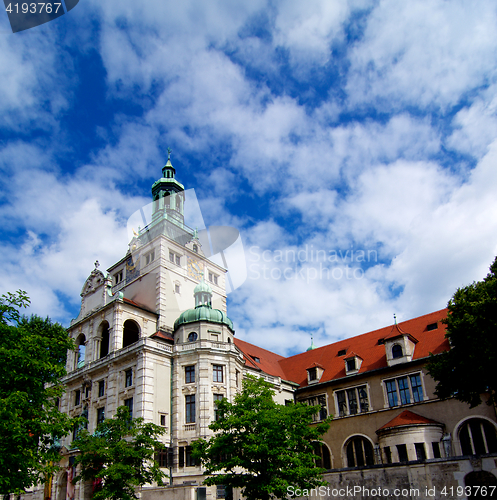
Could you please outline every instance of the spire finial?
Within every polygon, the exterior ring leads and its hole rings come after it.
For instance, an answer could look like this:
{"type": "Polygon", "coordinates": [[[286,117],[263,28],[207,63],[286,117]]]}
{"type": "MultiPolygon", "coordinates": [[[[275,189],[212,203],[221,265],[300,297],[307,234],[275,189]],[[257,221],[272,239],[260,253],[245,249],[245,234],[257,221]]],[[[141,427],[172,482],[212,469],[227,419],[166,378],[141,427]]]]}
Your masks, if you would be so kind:
{"type": "Polygon", "coordinates": [[[397,325],[397,320],[395,312],[394,315],[394,324],[397,325]]]}
{"type": "Polygon", "coordinates": [[[96,260],[94,264],[95,266],[95,270],[97,270],[100,264],[98,260],[96,260]]]}
{"type": "Polygon", "coordinates": [[[172,150],[169,146],[167,149],[168,155],[168,160],[170,160],[170,156],[172,152],[172,150]]]}

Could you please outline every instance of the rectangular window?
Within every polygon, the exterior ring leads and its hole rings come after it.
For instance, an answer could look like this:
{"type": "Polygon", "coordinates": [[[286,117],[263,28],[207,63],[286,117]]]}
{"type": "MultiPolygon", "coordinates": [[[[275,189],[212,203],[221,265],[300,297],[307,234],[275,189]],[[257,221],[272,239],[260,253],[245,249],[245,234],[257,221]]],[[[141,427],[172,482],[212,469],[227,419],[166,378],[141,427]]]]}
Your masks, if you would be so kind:
{"type": "Polygon", "coordinates": [[[213,365],[213,382],[223,383],[223,366],[221,365],[213,365]]]}
{"type": "Polygon", "coordinates": [[[180,286],[179,284],[175,284],[175,293],[179,294],[180,292],[180,286]]]}
{"type": "Polygon", "coordinates": [[[163,468],[167,468],[169,466],[168,461],[168,448],[164,449],[156,450],[155,455],[155,460],[159,466],[159,467],[163,468]]]}
{"type": "Polygon", "coordinates": [[[160,417],[160,425],[164,427],[166,426],[166,416],[165,414],[161,414],[160,417]]]}
{"type": "Polygon", "coordinates": [[[145,265],[149,265],[150,263],[154,261],[155,257],[155,250],[152,250],[152,251],[146,254],[145,257],[145,265]]]}
{"type": "Polygon", "coordinates": [[[419,374],[415,374],[417,375],[411,375],[410,378],[413,396],[413,400],[416,402],[419,402],[423,400],[423,392],[421,382],[421,378],[419,374]]]}
{"type": "Polygon", "coordinates": [[[76,406],[80,405],[81,401],[81,394],[80,390],[76,390],[75,393],[75,403],[74,401],[75,406],[76,406]]]}
{"type": "Polygon", "coordinates": [[[220,484],[216,485],[216,498],[221,499],[227,498],[226,497],[226,490],[225,485],[218,485],[220,484]]]}
{"type": "Polygon", "coordinates": [[[133,385],[133,374],[132,369],[129,369],[125,371],[125,387],[129,387],[133,385]]]}
{"type": "Polygon", "coordinates": [[[326,399],[326,395],[321,395],[313,397],[300,401],[298,401],[311,406],[320,406],[319,412],[313,415],[313,421],[320,421],[326,419],[328,415],[326,399]]]}
{"type": "Polygon", "coordinates": [[[312,381],[317,380],[317,370],[314,366],[314,368],[310,368],[306,371],[308,371],[308,377],[309,381],[312,381]]]}
{"type": "Polygon", "coordinates": [[[369,411],[369,400],[366,385],[350,388],[352,389],[340,390],[335,392],[338,412],[340,417],[362,413],[369,411]]]}
{"type": "Polygon", "coordinates": [[[432,442],[432,446],[433,454],[434,458],[441,458],[440,443],[438,442],[432,442]]]}
{"type": "Polygon", "coordinates": [[[195,381],[195,365],[191,365],[189,366],[185,366],[185,383],[194,383],[195,381]]]}
{"type": "Polygon", "coordinates": [[[190,423],[195,423],[195,395],[186,395],[185,398],[185,409],[186,417],[185,419],[187,424],[190,423]]]}
{"type": "Polygon", "coordinates": [[[392,380],[385,381],[385,385],[389,407],[408,404],[415,402],[419,402],[423,400],[423,392],[421,380],[421,375],[418,373],[412,375],[400,377],[392,380]]]}
{"type": "Polygon", "coordinates": [[[219,411],[217,407],[216,401],[219,401],[223,399],[225,395],[221,394],[215,394],[213,395],[214,399],[214,419],[216,422],[219,418],[219,411]]]}
{"type": "Polygon", "coordinates": [[[193,456],[192,455],[192,451],[191,446],[186,446],[185,449],[185,466],[188,467],[192,467],[196,466],[196,462],[193,456]]]}
{"type": "Polygon", "coordinates": [[[402,405],[411,403],[409,386],[407,377],[402,377],[398,379],[397,378],[398,389],[399,387],[400,400],[402,405]]]}
{"type": "Polygon", "coordinates": [[[395,381],[387,381],[386,384],[387,394],[388,398],[388,402],[390,407],[399,405],[398,404],[398,399],[396,385],[395,381]]]}
{"type": "Polygon", "coordinates": [[[218,276],[211,272],[209,272],[208,275],[208,280],[212,283],[216,285],[218,285],[218,276]]]}
{"type": "Polygon", "coordinates": [[[114,284],[116,285],[122,282],[124,274],[123,273],[123,269],[115,274],[114,275],[114,284]]]}
{"type": "Polygon", "coordinates": [[[347,359],[346,362],[347,367],[347,371],[352,371],[356,370],[356,359],[354,358],[350,359],[347,359]]]}
{"type": "Polygon", "coordinates": [[[184,446],[183,448],[182,446],[178,448],[178,464],[180,468],[184,467],[184,446]]]}
{"type": "Polygon", "coordinates": [[[103,397],[105,394],[105,381],[101,380],[98,384],[98,397],[103,397]]]}
{"type": "Polygon", "coordinates": [[[91,386],[89,385],[88,384],[85,388],[85,398],[89,398],[91,390],[91,386]]]}
{"type": "Polygon", "coordinates": [[[348,401],[349,409],[349,415],[353,415],[357,414],[358,406],[357,404],[356,389],[347,389],[346,392],[348,401]]]}
{"type": "Polygon", "coordinates": [[[181,256],[172,251],[169,251],[169,258],[170,262],[178,266],[182,265],[181,264],[181,256]]]}
{"type": "Polygon", "coordinates": [[[105,420],[105,408],[103,407],[97,409],[97,425],[101,423],[105,420]]]}
{"type": "Polygon", "coordinates": [[[416,455],[417,460],[423,461],[426,460],[426,453],[424,443],[415,443],[415,447],[416,455]]]}
{"type": "Polygon", "coordinates": [[[396,446],[400,462],[406,462],[408,461],[408,457],[406,444],[402,444],[396,446]]]}
{"type": "Polygon", "coordinates": [[[124,406],[128,409],[130,417],[131,418],[133,418],[133,398],[129,398],[129,399],[124,400],[124,406]]]}

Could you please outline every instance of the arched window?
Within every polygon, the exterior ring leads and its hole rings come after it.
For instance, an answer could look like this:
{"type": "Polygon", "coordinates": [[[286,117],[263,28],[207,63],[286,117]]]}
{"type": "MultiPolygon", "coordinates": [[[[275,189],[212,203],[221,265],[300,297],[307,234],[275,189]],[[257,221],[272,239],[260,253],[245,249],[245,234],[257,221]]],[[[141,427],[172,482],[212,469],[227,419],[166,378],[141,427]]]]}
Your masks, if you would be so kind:
{"type": "Polygon", "coordinates": [[[392,355],[393,359],[401,358],[403,355],[402,345],[396,344],[392,347],[392,355]]]}
{"type": "Polygon", "coordinates": [[[99,328],[100,330],[101,338],[99,358],[102,358],[108,355],[109,351],[110,338],[109,333],[109,325],[107,321],[103,321],[99,328]]]}
{"type": "Polygon", "coordinates": [[[86,349],[85,342],[86,344],[86,339],[85,335],[81,334],[77,339],[76,343],[77,347],[76,356],[76,364],[75,368],[77,369],[83,367],[85,363],[85,353],[86,349]]]}
{"type": "Polygon", "coordinates": [[[346,445],[347,467],[356,467],[368,465],[373,465],[374,463],[373,447],[369,440],[361,436],[355,436],[348,441],[346,445]]]}
{"type": "Polygon", "coordinates": [[[489,422],[483,419],[473,418],[463,423],[459,432],[459,438],[463,455],[478,455],[497,452],[497,439],[495,427],[489,422]]]}
{"type": "Polygon", "coordinates": [[[330,452],[327,446],[323,444],[318,442],[314,442],[314,453],[318,458],[315,459],[316,467],[323,468],[328,470],[332,468],[331,463],[331,457],[330,452]]]}
{"type": "Polygon", "coordinates": [[[196,253],[198,253],[198,246],[197,244],[193,244],[193,251],[196,253]]]}
{"type": "Polygon", "coordinates": [[[123,333],[123,348],[127,347],[132,344],[139,340],[139,329],[138,325],[135,321],[131,320],[127,320],[124,322],[123,333]]]}

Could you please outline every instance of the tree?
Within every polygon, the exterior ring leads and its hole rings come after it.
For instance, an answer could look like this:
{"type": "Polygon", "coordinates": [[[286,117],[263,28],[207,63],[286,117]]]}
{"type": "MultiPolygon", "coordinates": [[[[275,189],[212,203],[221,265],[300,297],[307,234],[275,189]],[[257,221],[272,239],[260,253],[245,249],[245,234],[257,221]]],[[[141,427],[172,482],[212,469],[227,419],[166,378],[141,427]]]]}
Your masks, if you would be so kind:
{"type": "Polygon", "coordinates": [[[58,411],[58,398],[63,394],[63,388],[59,381],[65,373],[66,351],[74,346],[61,325],[36,316],[29,318],[21,315],[20,310],[28,306],[30,302],[26,293],[20,290],[15,293],[8,293],[0,298],[0,366],[2,366],[2,376],[0,380],[0,493],[19,492],[49,477],[59,459],[58,439],[66,435],[72,428],[73,424],[70,418],[58,411]]]}
{"type": "Polygon", "coordinates": [[[448,315],[445,321],[447,325],[446,337],[450,343],[450,350],[441,354],[433,356],[428,366],[429,373],[437,382],[436,393],[441,399],[453,396],[473,407],[481,404],[481,394],[485,393],[489,394],[488,404],[496,404],[497,375],[497,257],[490,268],[490,272],[484,280],[458,289],[448,304],[448,315]]]}
{"type": "Polygon", "coordinates": [[[226,486],[242,488],[242,494],[249,500],[268,500],[272,497],[283,498],[287,496],[289,487],[300,488],[312,488],[324,484],[321,477],[324,470],[316,467],[314,449],[317,440],[329,427],[328,420],[312,426],[313,417],[321,408],[302,404],[279,405],[273,401],[274,392],[269,383],[260,378],[248,377],[244,379],[242,391],[235,396],[233,404],[224,399],[217,402],[217,410],[218,418],[208,427],[217,433],[207,441],[202,439],[193,443],[193,456],[201,461],[205,468],[204,475],[210,475],[203,482],[207,485],[222,484],[226,486]]]}
{"type": "Polygon", "coordinates": [[[136,499],[135,487],[154,482],[162,486],[165,475],[153,459],[155,450],[163,447],[162,443],[156,439],[165,431],[162,427],[151,423],[144,423],[142,418],[131,419],[128,410],[124,405],[117,409],[115,417],[110,419],[106,419],[98,425],[94,434],[90,434],[87,430],[82,430],[72,445],[79,449],[80,455],[76,457],[75,465],[80,464],[81,471],[74,481],[85,480],[92,480],[94,485],[94,500],[114,499],[119,500],[129,500],[136,499]]]}

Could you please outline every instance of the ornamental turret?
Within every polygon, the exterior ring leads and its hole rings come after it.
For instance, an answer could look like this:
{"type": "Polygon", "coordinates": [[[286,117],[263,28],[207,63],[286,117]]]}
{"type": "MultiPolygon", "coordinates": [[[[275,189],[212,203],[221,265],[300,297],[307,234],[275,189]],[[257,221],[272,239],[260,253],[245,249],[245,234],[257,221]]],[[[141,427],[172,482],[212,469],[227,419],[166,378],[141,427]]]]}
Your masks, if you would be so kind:
{"type": "Polygon", "coordinates": [[[161,218],[172,220],[177,223],[182,227],[184,223],[184,186],[175,179],[176,172],[170,160],[171,150],[172,149],[168,148],[168,159],[166,164],[162,170],[162,177],[154,183],[152,187],[153,206],[152,223],[161,218]]]}

